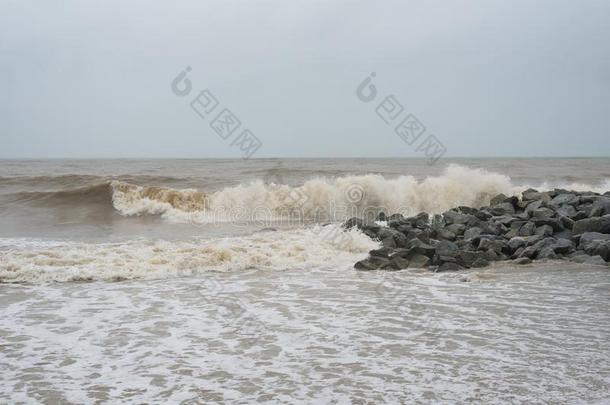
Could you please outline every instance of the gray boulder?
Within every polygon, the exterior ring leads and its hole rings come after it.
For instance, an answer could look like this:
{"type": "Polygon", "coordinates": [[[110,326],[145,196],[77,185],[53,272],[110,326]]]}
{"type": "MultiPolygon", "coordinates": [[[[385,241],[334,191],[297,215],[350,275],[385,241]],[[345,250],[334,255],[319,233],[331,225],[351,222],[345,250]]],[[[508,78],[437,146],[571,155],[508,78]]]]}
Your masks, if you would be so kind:
{"type": "Polygon", "coordinates": [[[545,237],[548,236],[552,236],[553,234],[553,229],[551,226],[547,225],[543,225],[541,226],[536,228],[535,234],[538,235],[545,237]]]}
{"type": "Polygon", "coordinates": [[[520,256],[523,257],[527,257],[531,259],[536,259],[541,251],[552,246],[556,241],[554,238],[547,238],[539,241],[532,245],[526,247],[522,252],[520,256]]]}
{"type": "Polygon", "coordinates": [[[376,270],[386,266],[390,265],[390,261],[389,259],[376,256],[372,256],[356,263],[354,267],[359,270],[376,270]]]}
{"type": "Polygon", "coordinates": [[[524,265],[529,264],[533,261],[530,258],[526,257],[522,257],[515,259],[511,262],[514,264],[519,265],[524,265]]]}
{"type": "Polygon", "coordinates": [[[593,204],[591,203],[587,203],[589,204],[582,204],[577,206],[576,208],[579,212],[583,212],[586,216],[587,217],[589,217],[591,213],[593,208],[593,204]]]}
{"type": "Polygon", "coordinates": [[[428,267],[431,263],[431,262],[430,258],[424,255],[418,254],[414,254],[410,259],[409,261],[408,268],[424,268],[428,267]]]}
{"type": "Polygon", "coordinates": [[[582,264],[592,265],[607,266],[607,264],[604,259],[600,256],[578,255],[579,256],[574,256],[571,260],[578,263],[584,263],[582,264]]]}
{"type": "Polygon", "coordinates": [[[526,246],[526,241],[527,240],[522,237],[512,237],[508,242],[508,246],[511,252],[514,252],[520,248],[526,246]]]}
{"type": "Polygon", "coordinates": [[[454,254],[457,263],[462,266],[467,268],[470,267],[482,267],[480,264],[484,262],[489,263],[484,252],[478,251],[460,250],[454,254]],[[474,264],[478,261],[478,265],[474,264]]]}
{"type": "MultiPolygon", "coordinates": [[[[416,229],[417,228],[412,228],[410,224],[400,224],[402,225],[394,226],[393,227],[393,228],[402,233],[406,235],[412,230],[416,229]]],[[[421,229],[416,231],[420,231],[421,233],[421,229]]]]}
{"type": "Polygon", "coordinates": [[[591,209],[588,216],[594,217],[598,217],[608,215],[610,214],[610,198],[605,197],[601,197],[596,201],[592,203],[591,209]]]}
{"type": "Polygon", "coordinates": [[[411,227],[409,222],[407,222],[405,218],[401,216],[399,217],[392,217],[394,216],[389,217],[388,221],[387,222],[388,226],[397,229],[401,226],[406,226],[411,227]]]}
{"type": "Polygon", "coordinates": [[[516,236],[519,236],[519,232],[521,227],[527,223],[528,222],[524,221],[519,220],[514,222],[513,221],[510,225],[510,229],[505,235],[506,238],[509,239],[516,236]]]}
{"type": "MultiPolygon", "coordinates": [[[[410,261],[405,258],[397,256],[398,257],[391,258],[389,267],[393,268],[391,269],[399,270],[408,268],[410,264],[410,261]]],[[[383,268],[387,268],[389,266],[385,265],[387,266],[383,268]]]]}
{"type": "Polygon", "coordinates": [[[438,231],[437,230],[436,234],[439,239],[448,240],[448,241],[452,241],[456,240],[456,234],[447,229],[442,229],[438,231]]]}
{"type": "Polygon", "coordinates": [[[462,267],[456,263],[450,262],[445,262],[440,265],[437,270],[438,272],[451,271],[457,271],[463,269],[463,267],[462,267]]]}
{"type": "Polygon", "coordinates": [[[566,229],[564,230],[553,234],[553,236],[557,239],[566,239],[571,240],[573,235],[572,231],[570,229],[566,229]]]}
{"type": "Polygon", "coordinates": [[[400,213],[396,213],[391,215],[387,218],[388,222],[394,220],[399,220],[404,219],[404,216],[400,213]]]}
{"type": "Polygon", "coordinates": [[[544,202],[541,200],[537,200],[528,204],[524,210],[524,213],[528,214],[530,217],[532,214],[532,212],[541,208],[544,208],[545,206],[544,202]]]}
{"type": "Polygon", "coordinates": [[[549,208],[542,207],[542,208],[533,209],[531,212],[531,216],[534,218],[550,218],[554,216],[555,216],[555,211],[549,208]]]}
{"type": "Polygon", "coordinates": [[[491,213],[496,216],[500,216],[508,214],[513,214],[515,213],[515,209],[513,205],[508,202],[504,202],[493,206],[490,210],[491,213]]]}
{"type": "Polygon", "coordinates": [[[559,207],[556,211],[557,215],[566,217],[571,218],[577,216],[578,212],[574,206],[565,204],[559,207]]]}
{"type": "Polygon", "coordinates": [[[393,238],[397,247],[400,248],[406,248],[408,243],[408,238],[402,233],[397,231],[393,234],[393,238]]]}
{"type": "Polygon", "coordinates": [[[394,238],[390,236],[389,236],[382,239],[381,238],[381,242],[382,246],[388,248],[393,249],[397,247],[394,238]]]}
{"type": "Polygon", "coordinates": [[[441,256],[454,256],[454,253],[458,251],[459,249],[458,245],[452,242],[448,241],[440,241],[435,247],[435,253],[441,256]]]}
{"type": "Polygon", "coordinates": [[[557,232],[563,230],[564,228],[560,220],[555,218],[533,218],[532,221],[536,226],[537,227],[544,225],[548,225],[552,227],[554,232],[557,232]]]}
{"type": "Polygon", "coordinates": [[[435,252],[435,247],[425,243],[418,239],[413,239],[408,241],[408,249],[414,253],[418,253],[431,258],[435,252]]]}
{"type": "Polygon", "coordinates": [[[510,226],[513,222],[518,221],[518,219],[511,215],[503,215],[499,216],[491,217],[491,221],[495,223],[499,223],[506,226],[510,226]]]}
{"type": "Polygon", "coordinates": [[[490,262],[484,257],[478,257],[471,265],[471,267],[476,268],[480,268],[489,266],[490,262]]]}
{"type": "Polygon", "coordinates": [[[581,204],[593,203],[601,199],[607,198],[594,193],[592,194],[584,194],[580,195],[580,204],[581,204]]]}
{"type": "Polygon", "coordinates": [[[378,231],[377,236],[382,242],[383,245],[389,247],[407,247],[407,238],[404,234],[393,228],[389,227],[383,227],[378,231]],[[390,240],[390,238],[393,242],[393,245],[390,240]]]}
{"type": "Polygon", "coordinates": [[[410,250],[405,248],[399,248],[392,250],[392,251],[389,255],[390,260],[391,260],[396,257],[408,258],[410,253],[410,250]]]}
{"type": "Polygon", "coordinates": [[[463,235],[466,230],[466,226],[462,224],[454,224],[447,226],[446,229],[456,235],[463,235]]]}
{"type": "Polygon", "coordinates": [[[561,216],[559,219],[562,226],[566,229],[573,229],[573,228],[575,221],[572,219],[566,216],[561,216]]]}
{"type": "Polygon", "coordinates": [[[581,202],[579,196],[571,193],[562,193],[564,194],[559,194],[551,200],[550,205],[552,205],[558,207],[565,204],[570,205],[577,205],[581,202]]]}
{"type": "Polygon", "coordinates": [[[474,214],[473,214],[475,218],[479,220],[480,221],[486,221],[493,217],[493,215],[489,212],[485,210],[481,210],[474,214]]]}
{"type": "Polygon", "coordinates": [[[407,240],[419,239],[425,243],[429,243],[430,239],[430,234],[428,230],[423,230],[415,228],[411,228],[405,235],[407,238],[407,240]]]}
{"type": "Polygon", "coordinates": [[[595,240],[588,244],[585,250],[586,253],[592,256],[599,256],[603,258],[606,262],[610,261],[610,240],[595,240]]]}
{"type": "Polygon", "coordinates": [[[502,254],[498,253],[495,251],[491,249],[484,251],[484,255],[483,257],[489,261],[495,261],[502,260],[503,258],[502,254]]]}
{"type": "Polygon", "coordinates": [[[490,203],[489,205],[493,207],[494,206],[504,202],[508,197],[505,195],[501,193],[491,198],[490,203]]]}
{"type": "Polygon", "coordinates": [[[479,243],[477,250],[485,251],[491,250],[499,254],[503,251],[508,249],[508,245],[505,241],[500,239],[482,238],[479,243]]]}
{"type": "Polygon", "coordinates": [[[526,241],[526,246],[530,246],[535,244],[544,239],[546,239],[545,238],[539,235],[531,235],[533,236],[525,237],[524,238],[526,241]]]}
{"type": "Polygon", "coordinates": [[[575,247],[572,241],[565,239],[557,239],[555,243],[554,243],[550,246],[552,250],[556,253],[561,254],[566,254],[570,253],[574,251],[575,247]]]}
{"type": "Polygon", "coordinates": [[[382,248],[372,250],[368,253],[372,256],[383,257],[389,257],[390,253],[394,250],[388,247],[380,247],[382,248]]]}
{"type": "Polygon", "coordinates": [[[522,193],[522,200],[529,201],[539,200],[543,202],[550,202],[551,198],[548,193],[544,192],[540,192],[534,189],[528,189],[522,193]]]}
{"type": "Polygon", "coordinates": [[[465,214],[451,210],[444,213],[443,212],[443,217],[445,221],[448,225],[455,224],[466,224],[474,218],[476,219],[477,218],[472,215],[468,214],[465,214]]]}
{"type": "Polygon", "coordinates": [[[551,248],[553,247],[546,247],[539,252],[536,257],[539,260],[554,260],[559,259],[559,257],[556,252],[551,248]]]}
{"type": "Polygon", "coordinates": [[[587,232],[596,232],[600,233],[609,234],[610,232],[610,215],[606,215],[602,217],[593,217],[580,220],[575,222],[572,230],[574,234],[579,234],[587,232]]]}
{"type": "Polygon", "coordinates": [[[587,232],[580,235],[578,247],[581,250],[586,250],[593,242],[601,240],[610,240],[610,234],[605,234],[594,232],[587,232]]]}
{"type": "Polygon", "coordinates": [[[587,218],[588,217],[590,212],[591,212],[591,207],[589,207],[589,210],[580,210],[581,206],[579,206],[575,209],[577,209],[577,213],[570,218],[574,221],[576,221],[587,218]]]}
{"type": "Polygon", "coordinates": [[[536,229],[536,225],[532,222],[528,222],[522,226],[519,230],[518,234],[520,235],[518,236],[530,236],[535,234],[536,229]]]}

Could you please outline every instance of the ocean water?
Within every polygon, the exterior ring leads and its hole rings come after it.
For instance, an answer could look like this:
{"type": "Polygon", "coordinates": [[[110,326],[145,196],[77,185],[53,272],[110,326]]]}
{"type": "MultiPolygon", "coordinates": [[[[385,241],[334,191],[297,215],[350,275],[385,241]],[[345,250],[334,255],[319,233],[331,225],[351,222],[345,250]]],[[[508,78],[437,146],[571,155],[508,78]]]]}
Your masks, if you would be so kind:
{"type": "Polygon", "coordinates": [[[549,262],[517,267],[499,263],[490,268],[438,275],[425,270],[358,272],[351,266],[378,244],[356,230],[344,232],[338,224],[350,216],[400,212],[405,214],[436,213],[458,205],[484,206],[496,193],[516,194],[527,188],[551,189],[556,187],[604,192],[610,190],[610,159],[446,159],[433,166],[419,159],[259,159],[255,160],[0,160],[0,403],[406,403],[450,403],[471,401],[533,403],[609,403],[610,391],[610,269],[565,262],[549,262]]]}

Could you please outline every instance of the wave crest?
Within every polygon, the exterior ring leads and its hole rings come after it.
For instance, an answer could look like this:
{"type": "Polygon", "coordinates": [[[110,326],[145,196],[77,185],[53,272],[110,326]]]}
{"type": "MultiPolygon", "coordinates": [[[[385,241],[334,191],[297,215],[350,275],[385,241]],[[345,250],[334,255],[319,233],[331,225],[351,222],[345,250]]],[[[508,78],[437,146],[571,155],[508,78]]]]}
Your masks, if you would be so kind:
{"type": "Polygon", "coordinates": [[[524,188],[511,185],[510,177],[477,169],[473,169],[451,164],[441,176],[425,178],[419,181],[412,176],[402,176],[392,179],[387,179],[380,175],[347,176],[333,179],[321,178],[312,179],[297,187],[279,184],[266,184],[260,181],[228,188],[208,194],[191,189],[179,190],[155,187],[140,187],[121,182],[112,182],[114,207],[123,215],[139,215],[148,214],[159,215],[176,222],[188,221],[197,223],[222,222],[233,222],[241,220],[277,220],[288,217],[305,220],[322,221],[342,220],[354,215],[360,215],[367,210],[395,213],[399,212],[409,215],[424,211],[431,213],[439,213],[458,205],[481,206],[489,203],[490,199],[499,193],[516,194],[524,188]]]}
{"type": "MultiPolygon", "coordinates": [[[[298,186],[255,181],[209,193],[195,189],[178,189],[156,186],[143,186],[120,180],[116,180],[70,190],[46,192],[19,192],[8,197],[14,202],[57,207],[62,206],[69,209],[76,205],[93,207],[97,211],[114,209],[123,216],[156,215],[173,222],[201,224],[222,223],[295,221],[312,222],[341,221],[353,216],[371,216],[381,212],[413,215],[423,211],[434,214],[462,205],[477,207],[487,205],[492,197],[498,194],[517,195],[530,185],[514,185],[508,176],[480,169],[474,169],[453,164],[447,167],[441,175],[420,179],[407,175],[391,178],[373,174],[332,178],[313,178],[298,186]]],[[[600,188],[585,184],[545,184],[536,188],[543,190],[558,187],[569,189],[604,192],[610,189],[610,182],[606,181],[600,188]]]]}

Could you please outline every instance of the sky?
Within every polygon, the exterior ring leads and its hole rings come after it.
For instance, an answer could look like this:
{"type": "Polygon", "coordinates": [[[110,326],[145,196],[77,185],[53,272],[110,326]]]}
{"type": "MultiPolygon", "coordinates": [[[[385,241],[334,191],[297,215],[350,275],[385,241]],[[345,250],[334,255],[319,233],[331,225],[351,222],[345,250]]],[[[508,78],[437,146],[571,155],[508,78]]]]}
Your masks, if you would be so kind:
{"type": "Polygon", "coordinates": [[[174,2],[126,1],[61,1],[0,0],[0,158],[182,157],[187,158],[290,157],[419,157],[427,140],[434,139],[448,156],[610,156],[610,2],[589,0],[319,1],[275,1],[193,0],[174,2]],[[415,117],[417,124],[410,136],[399,136],[396,128],[415,117]],[[186,71],[186,81],[176,77],[186,71]]]}

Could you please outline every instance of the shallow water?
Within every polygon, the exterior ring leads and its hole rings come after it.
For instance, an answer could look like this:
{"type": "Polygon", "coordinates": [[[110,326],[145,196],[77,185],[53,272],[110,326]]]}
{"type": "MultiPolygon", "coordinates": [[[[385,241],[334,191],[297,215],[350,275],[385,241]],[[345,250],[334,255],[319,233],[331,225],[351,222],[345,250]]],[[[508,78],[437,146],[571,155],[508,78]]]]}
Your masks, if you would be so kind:
{"type": "Polygon", "coordinates": [[[0,286],[0,335],[2,339],[0,401],[90,403],[94,401],[130,403],[217,403],[390,403],[421,402],[450,403],[472,401],[499,402],[568,403],[610,400],[610,281],[608,269],[548,264],[519,268],[497,268],[467,273],[435,274],[422,271],[380,272],[358,272],[350,268],[298,269],[284,272],[255,270],[206,274],[202,277],[163,280],[0,286]]]}

